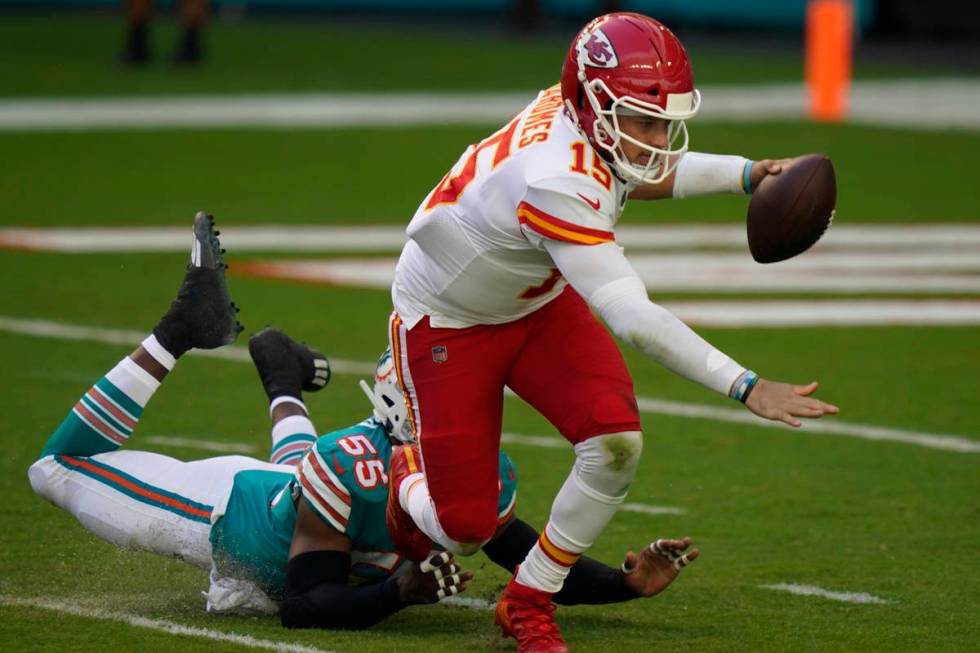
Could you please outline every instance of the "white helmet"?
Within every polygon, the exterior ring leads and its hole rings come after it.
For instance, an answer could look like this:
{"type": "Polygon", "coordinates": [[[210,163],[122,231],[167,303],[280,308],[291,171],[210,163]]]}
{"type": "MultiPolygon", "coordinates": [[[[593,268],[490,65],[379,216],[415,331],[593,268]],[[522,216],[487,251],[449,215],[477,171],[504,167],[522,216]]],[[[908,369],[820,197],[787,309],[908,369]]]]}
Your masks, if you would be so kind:
{"type": "Polygon", "coordinates": [[[397,379],[393,357],[389,346],[379,358],[376,370],[373,389],[362,379],[359,384],[374,408],[373,415],[385,428],[390,436],[404,444],[409,444],[415,441],[413,429],[408,416],[408,408],[397,379]]]}

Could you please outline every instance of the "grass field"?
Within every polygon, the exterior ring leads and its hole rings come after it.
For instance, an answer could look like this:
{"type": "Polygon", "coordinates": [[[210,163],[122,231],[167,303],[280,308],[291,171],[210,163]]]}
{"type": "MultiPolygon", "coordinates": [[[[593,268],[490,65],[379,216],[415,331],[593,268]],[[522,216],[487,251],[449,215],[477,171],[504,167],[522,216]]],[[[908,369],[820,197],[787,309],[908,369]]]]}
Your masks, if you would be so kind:
{"type": "MultiPolygon", "coordinates": [[[[647,412],[642,419],[649,438],[629,502],[681,508],[682,514],[619,513],[590,554],[611,564],[657,536],[691,534],[704,554],[665,595],[617,606],[561,608],[559,621],[574,651],[973,651],[979,638],[980,459],[973,453],[647,412]],[[783,583],[880,598],[882,603],[855,603],[767,589],[783,583]]],[[[412,607],[365,633],[285,632],[274,618],[210,618],[202,612],[206,575],[184,564],[106,545],[30,491],[25,473],[47,436],[82,393],[132,346],[24,334],[0,330],[4,380],[0,469],[0,650],[155,651],[239,651],[244,644],[212,639],[228,633],[341,653],[399,651],[513,651],[513,643],[498,640],[489,611],[455,606],[412,607]],[[135,617],[201,630],[181,635],[132,624],[135,617]]],[[[188,225],[195,209],[206,207],[224,224],[403,223],[464,146],[488,132],[487,128],[156,131],[0,134],[0,226],[188,225]]],[[[184,76],[157,65],[145,75],[105,68],[119,39],[116,20],[6,16],[0,23],[0,73],[8,97],[50,95],[401,89],[526,89],[550,83],[564,37],[500,48],[498,39],[465,51],[452,39],[417,38],[402,31],[245,21],[216,28],[213,64],[184,76]],[[388,67],[369,60],[378,74],[353,77],[343,66],[320,66],[326,44],[383,43],[395,38],[422,49],[420,78],[411,78],[397,59],[388,67]],[[530,61],[515,78],[501,75],[500,61],[530,61]],[[41,24],[57,47],[43,47],[41,24]]],[[[767,377],[822,381],[824,397],[842,407],[841,422],[980,441],[980,410],[976,409],[980,340],[977,327],[885,327],[698,329],[710,342],[767,377]]],[[[838,221],[891,223],[980,222],[980,134],[794,124],[724,125],[691,126],[696,149],[738,152],[755,157],[821,150],[835,158],[840,186],[838,221]]],[[[146,332],[164,310],[178,284],[185,254],[64,254],[0,251],[0,316],[146,332]]],[[[248,446],[260,457],[268,445],[267,413],[255,372],[242,362],[189,356],[150,403],[130,446],[190,459],[213,454],[194,446],[167,444],[160,436],[248,446]]],[[[336,359],[369,363],[383,345],[390,298],[382,291],[308,285],[232,276],[231,288],[249,332],[271,323],[320,346],[336,359]]],[[[518,514],[540,527],[573,459],[570,449],[507,444],[520,473],[518,514]]],[[[744,197],[631,206],[623,222],[741,221],[744,197]]],[[[725,408],[729,403],[627,351],[639,396],[725,408]]],[[[368,410],[352,375],[339,373],[326,391],[309,399],[315,423],[323,432],[361,420],[368,410]]],[[[717,82],[758,81],[795,78],[798,60],[772,66],[752,52],[708,53],[704,78],[717,82]]],[[[511,434],[556,437],[547,422],[518,400],[507,400],[504,430],[511,434]]],[[[478,573],[469,595],[490,602],[507,579],[480,554],[468,562],[478,573]]],[[[868,75],[898,72],[868,64],[868,75]]],[[[232,269],[244,256],[229,252],[232,269]]]]}

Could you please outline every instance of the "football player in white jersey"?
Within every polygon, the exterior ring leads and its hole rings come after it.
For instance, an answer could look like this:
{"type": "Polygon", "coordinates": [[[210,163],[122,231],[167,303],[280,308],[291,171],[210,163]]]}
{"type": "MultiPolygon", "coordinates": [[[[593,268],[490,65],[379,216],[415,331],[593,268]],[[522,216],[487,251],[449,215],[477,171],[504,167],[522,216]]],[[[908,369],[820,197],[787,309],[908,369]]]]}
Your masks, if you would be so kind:
{"type": "MultiPolygon", "coordinates": [[[[544,91],[505,127],[468,149],[424,201],[409,224],[392,291],[394,308],[388,334],[423,460],[422,472],[394,474],[388,524],[409,549],[427,537],[459,555],[474,551],[494,533],[498,451],[504,385],[540,411],[575,448],[577,462],[553,503],[550,519],[497,605],[496,618],[505,635],[516,637],[521,653],[560,653],[568,650],[552,617],[552,600],[573,564],[593,544],[626,496],[641,452],[642,434],[631,378],[615,343],[593,314],[597,313],[615,334],[672,371],[741,402],[758,415],[799,427],[799,417],[816,418],[839,410],[813,397],[818,384],[794,385],[763,379],[710,345],[666,310],[649,300],[643,284],[615,242],[614,228],[628,198],[655,199],[723,193],[749,194],[767,174],[778,174],[785,162],[689,152],[686,122],[701,105],[690,62],[679,40],[661,22],[635,13],[614,13],[594,19],[572,40],[559,85],[544,91]]],[[[678,569],[688,559],[677,555],[678,569]]]]}

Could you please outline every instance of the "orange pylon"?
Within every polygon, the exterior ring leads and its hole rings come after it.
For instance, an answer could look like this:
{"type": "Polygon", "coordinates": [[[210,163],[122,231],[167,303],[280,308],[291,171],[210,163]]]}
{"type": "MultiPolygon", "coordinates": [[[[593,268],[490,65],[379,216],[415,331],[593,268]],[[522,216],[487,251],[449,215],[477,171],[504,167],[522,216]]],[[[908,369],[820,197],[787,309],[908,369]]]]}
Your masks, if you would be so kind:
{"type": "Polygon", "coordinates": [[[809,114],[812,119],[822,121],[840,121],[846,117],[851,73],[853,23],[853,6],[851,0],[809,0],[806,13],[805,74],[809,98],[809,114]]]}

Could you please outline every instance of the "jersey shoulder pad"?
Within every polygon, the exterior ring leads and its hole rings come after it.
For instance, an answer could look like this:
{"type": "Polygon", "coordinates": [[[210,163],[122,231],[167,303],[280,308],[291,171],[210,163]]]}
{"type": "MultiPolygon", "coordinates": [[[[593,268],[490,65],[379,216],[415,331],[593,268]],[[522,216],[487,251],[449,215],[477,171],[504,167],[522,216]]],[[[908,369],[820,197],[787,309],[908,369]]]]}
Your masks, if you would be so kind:
{"type": "Polygon", "coordinates": [[[352,503],[351,490],[348,486],[347,470],[339,459],[339,454],[336,450],[336,441],[331,439],[332,433],[318,439],[316,444],[310,448],[296,469],[296,478],[303,496],[319,516],[331,526],[340,532],[345,533],[350,519],[352,503]]]}
{"type": "Polygon", "coordinates": [[[513,462],[502,450],[499,455],[500,492],[498,502],[498,525],[507,521],[514,512],[516,504],[517,492],[517,479],[516,468],[513,462]]]}
{"type": "Polygon", "coordinates": [[[533,242],[542,238],[584,245],[593,245],[615,241],[613,227],[616,222],[614,193],[588,184],[573,184],[563,177],[556,177],[537,181],[533,186],[529,185],[523,198],[517,207],[518,219],[523,233],[533,242]]]}

